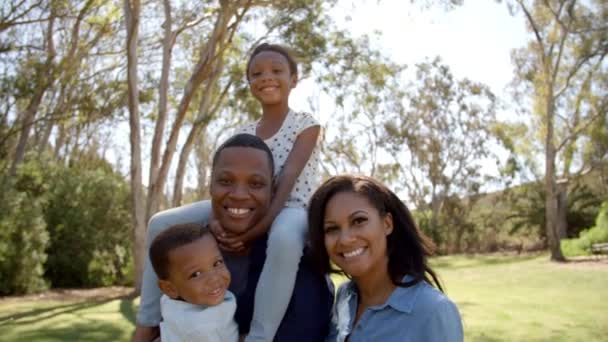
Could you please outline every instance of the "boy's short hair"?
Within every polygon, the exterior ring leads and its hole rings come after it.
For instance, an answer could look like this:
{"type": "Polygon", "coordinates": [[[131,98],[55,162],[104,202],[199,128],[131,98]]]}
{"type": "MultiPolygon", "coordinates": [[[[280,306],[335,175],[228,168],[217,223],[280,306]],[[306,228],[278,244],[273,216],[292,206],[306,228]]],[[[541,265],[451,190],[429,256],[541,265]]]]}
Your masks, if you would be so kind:
{"type": "Polygon", "coordinates": [[[153,241],[150,247],[149,252],[150,259],[154,270],[160,280],[167,280],[169,277],[169,253],[174,250],[185,245],[192,243],[211,233],[209,229],[205,225],[194,223],[186,223],[171,226],[159,234],[153,241]]]}

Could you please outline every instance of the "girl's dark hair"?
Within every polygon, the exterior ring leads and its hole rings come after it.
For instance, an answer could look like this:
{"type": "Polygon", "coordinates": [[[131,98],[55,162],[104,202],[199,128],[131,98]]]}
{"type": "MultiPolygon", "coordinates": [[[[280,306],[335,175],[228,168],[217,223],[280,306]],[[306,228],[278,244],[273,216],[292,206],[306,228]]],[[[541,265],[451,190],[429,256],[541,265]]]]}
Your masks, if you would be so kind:
{"type": "Polygon", "coordinates": [[[309,204],[308,217],[310,227],[309,236],[309,251],[308,256],[322,274],[333,273],[345,274],[331,263],[324,242],[324,223],[325,211],[327,204],[332,197],[338,193],[351,192],[365,197],[378,211],[382,217],[390,212],[393,222],[393,230],[387,237],[388,269],[389,276],[395,285],[403,287],[413,286],[421,281],[425,281],[443,291],[443,288],[436,274],[428,264],[428,257],[432,255],[435,249],[434,243],[419,230],[409,210],[399,198],[383,184],[373,178],[362,176],[343,175],[330,178],[321,185],[312,196],[309,204]],[[413,280],[406,282],[401,279],[406,275],[412,276],[413,280]]]}
{"type": "Polygon", "coordinates": [[[206,235],[211,233],[205,225],[194,223],[187,223],[174,225],[163,231],[154,239],[150,246],[149,253],[152,266],[159,279],[168,280],[170,271],[169,253],[174,250],[181,247],[197,241],[206,235]]]}
{"type": "Polygon", "coordinates": [[[265,142],[260,138],[254,135],[244,133],[240,133],[233,136],[228,139],[218,147],[213,156],[212,163],[212,174],[215,167],[218,159],[224,149],[234,147],[245,147],[258,149],[263,151],[266,153],[271,172],[271,178],[274,173],[274,161],[271,150],[265,142]]]}
{"type": "Polygon", "coordinates": [[[290,73],[292,75],[298,75],[298,68],[297,63],[291,52],[286,48],[278,44],[274,44],[262,43],[255,48],[251,54],[248,61],[246,69],[246,77],[249,82],[249,71],[253,58],[258,54],[262,52],[269,51],[275,52],[280,54],[285,57],[289,65],[290,73]]]}

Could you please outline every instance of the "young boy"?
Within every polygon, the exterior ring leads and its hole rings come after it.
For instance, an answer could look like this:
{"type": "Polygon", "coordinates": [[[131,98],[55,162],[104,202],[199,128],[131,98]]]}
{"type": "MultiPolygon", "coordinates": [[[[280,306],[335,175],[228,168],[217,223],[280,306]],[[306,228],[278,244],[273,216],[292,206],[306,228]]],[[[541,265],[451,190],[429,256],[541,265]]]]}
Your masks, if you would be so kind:
{"type": "Polygon", "coordinates": [[[199,224],[179,224],[171,227],[161,233],[153,240],[149,252],[152,265],[158,277],[158,286],[164,294],[161,298],[161,312],[163,320],[160,324],[162,342],[182,341],[231,342],[238,342],[238,329],[234,319],[236,304],[235,296],[227,290],[230,282],[230,274],[224,263],[222,255],[215,239],[207,228],[199,224]]]}

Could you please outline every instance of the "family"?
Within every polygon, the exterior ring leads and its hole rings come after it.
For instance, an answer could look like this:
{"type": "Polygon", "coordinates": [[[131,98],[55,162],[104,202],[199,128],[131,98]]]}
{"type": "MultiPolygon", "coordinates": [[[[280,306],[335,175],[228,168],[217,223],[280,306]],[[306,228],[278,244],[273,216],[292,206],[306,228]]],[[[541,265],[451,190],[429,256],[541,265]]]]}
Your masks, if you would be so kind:
{"type": "Polygon", "coordinates": [[[246,76],[252,94],[261,105],[263,114],[259,121],[245,126],[218,148],[213,157],[209,191],[211,199],[157,213],[149,222],[147,241],[149,254],[145,261],[140,304],[133,341],[451,341],[463,341],[462,321],[456,305],[445,295],[437,275],[427,264],[433,249],[433,243],[421,233],[404,203],[384,185],[370,177],[346,175],[332,177],[318,187],[317,179],[319,124],[311,115],[291,110],[288,102],[290,93],[298,81],[297,63],[288,50],[279,45],[261,44],[252,53],[246,66],[246,76]],[[334,292],[330,274],[343,274],[349,279],[334,292]]]}

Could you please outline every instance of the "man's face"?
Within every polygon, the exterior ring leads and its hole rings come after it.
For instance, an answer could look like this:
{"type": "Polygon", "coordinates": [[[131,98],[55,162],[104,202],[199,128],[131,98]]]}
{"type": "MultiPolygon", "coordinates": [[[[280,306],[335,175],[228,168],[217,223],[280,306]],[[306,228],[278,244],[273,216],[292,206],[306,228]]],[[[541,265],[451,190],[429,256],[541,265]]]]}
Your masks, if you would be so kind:
{"type": "Polygon", "coordinates": [[[213,213],[224,229],[233,232],[244,232],[257,223],[266,213],[270,204],[272,192],[272,172],[267,154],[263,151],[255,148],[245,147],[228,147],[221,151],[216,161],[211,182],[210,191],[213,213]]]}

